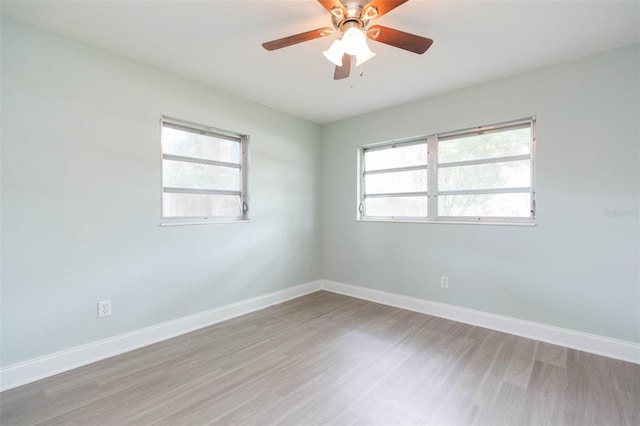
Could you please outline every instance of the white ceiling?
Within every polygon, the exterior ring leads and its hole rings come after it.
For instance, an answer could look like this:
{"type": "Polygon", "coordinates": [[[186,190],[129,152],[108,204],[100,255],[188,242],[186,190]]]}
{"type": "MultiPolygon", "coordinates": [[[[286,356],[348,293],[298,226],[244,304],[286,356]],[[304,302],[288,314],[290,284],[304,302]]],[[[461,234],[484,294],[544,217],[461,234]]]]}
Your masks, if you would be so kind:
{"type": "Polygon", "coordinates": [[[219,0],[197,1],[49,1],[1,1],[3,14],[65,35],[311,121],[322,124],[440,93],[500,78],[640,41],[640,4],[637,0],[621,1],[450,1],[412,0],[373,22],[434,39],[434,45],[422,56],[374,42],[368,44],[378,55],[364,65],[362,78],[356,71],[349,80],[333,81],[333,64],[323,58],[322,51],[328,48],[335,36],[314,40],[269,53],[260,46],[262,42],[317,28],[331,25],[328,12],[314,0],[276,1],[219,0]]]}

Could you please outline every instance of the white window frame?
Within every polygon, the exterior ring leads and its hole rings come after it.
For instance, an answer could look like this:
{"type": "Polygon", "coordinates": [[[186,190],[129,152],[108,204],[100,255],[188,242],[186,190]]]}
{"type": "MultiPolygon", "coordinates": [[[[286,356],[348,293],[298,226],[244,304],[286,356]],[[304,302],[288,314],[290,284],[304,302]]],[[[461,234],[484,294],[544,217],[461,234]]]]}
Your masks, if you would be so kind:
{"type": "Polygon", "coordinates": [[[234,132],[170,117],[160,116],[160,138],[161,142],[160,159],[160,173],[161,185],[160,204],[161,226],[187,225],[249,222],[248,172],[249,164],[249,136],[234,132]],[[184,188],[168,187],[164,186],[163,164],[165,159],[196,164],[204,164],[216,166],[239,168],[241,180],[239,191],[184,188]],[[162,136],[164,127],[169,127],[175,129],[238,142],[241,149],[240,165],[225,162],[194,157],[188,157],[169,154],[165,154],[162,136]],[[239,216],[219,217],[196,216],[170,217],[164,217],[164,192],[176,193],[222,195],[238,195],[241,200],[242,211],[239,216]]]}
{"type": "Polygon", "coordinates": [[[436,223],[471,224],[512,225],[535,225],[536,213],[535,189],[536,131],[536,116],[527,118],[449,132],[360,146],[358,150],[357,184],[358,188],[357,215],[357,220],[362,221],[407,222],[436,223]],[[531,161],[531,186],[519,188],[479,189],[447,191],[440,191],[438,187],[438,172],[440,168],[459,166],[467,166],[508,161],[519,161],[528,159],[531,161]],[[493,132],[511,130],[524,127],[531,127],[531,153],[513,156],[495,157],[484,159],[459,161],[442,164],[438,163],[438,141],[493,132]],[[438,215],[438,195],[493,194],[498,193],[530,193],[530,217],[483,217],[467,216],[459,217],[438,215]],[[427,192],[409,193],[378,194],[365,196],[365,178],[367,174],[426,169],[428,173],[428,185],[427,192]],[[426,167],[421,166],[396,168],[371,171],[365,171],[364,158],[367,151],[379,150],[425,143],[428,158],[426,167]],[[428,215],[424,217],[366,216],[365,205],[365,198],[389,196],[426,196],[428,200],[428,215]]]}

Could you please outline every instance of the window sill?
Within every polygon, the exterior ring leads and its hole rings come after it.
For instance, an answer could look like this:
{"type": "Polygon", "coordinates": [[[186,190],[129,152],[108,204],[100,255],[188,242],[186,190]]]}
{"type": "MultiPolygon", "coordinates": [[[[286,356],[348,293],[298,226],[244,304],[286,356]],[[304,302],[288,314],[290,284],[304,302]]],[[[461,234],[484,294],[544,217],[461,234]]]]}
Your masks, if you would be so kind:
{"type": "Polygon", "coordinates": [[[459,225],[479,225],[502,226],[513,226],[534,227],[538,225],[534,222],[511,222],[477,221],[464,221],[430,220],[408,219],[394,219],[372,218],[357,218],[357,222],[381,222],[404,223],[438,224],[459,225]]]}
{"type": "Polygon", "coordinates": [[[188,226],[197,225],[206,225],[225,224],[229,224],[250,223],[249,219],[226,219],[222,220],[204,220],[200,221],[196,220],[192,221],[177,222],[162,222],[158,225],[161,227],[188,226]]]}

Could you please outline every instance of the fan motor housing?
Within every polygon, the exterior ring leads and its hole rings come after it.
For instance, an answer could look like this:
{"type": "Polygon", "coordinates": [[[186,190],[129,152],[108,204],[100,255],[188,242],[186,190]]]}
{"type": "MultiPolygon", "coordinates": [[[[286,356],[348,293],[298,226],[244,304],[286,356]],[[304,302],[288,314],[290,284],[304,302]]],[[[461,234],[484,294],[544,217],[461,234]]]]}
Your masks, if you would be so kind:
{"type": "Polygon", "coordinates": [[[335,28],[343,32],[354,25],[363,30],[366,25],[367,25],[369,20],[377,16],[378,10],[374,6],[366,8],[365,17],[363,14],[364,6],[371,1],[343,1],[345,9],[335,7],[331,10],[332,14],[332,23],[335,28]]]}

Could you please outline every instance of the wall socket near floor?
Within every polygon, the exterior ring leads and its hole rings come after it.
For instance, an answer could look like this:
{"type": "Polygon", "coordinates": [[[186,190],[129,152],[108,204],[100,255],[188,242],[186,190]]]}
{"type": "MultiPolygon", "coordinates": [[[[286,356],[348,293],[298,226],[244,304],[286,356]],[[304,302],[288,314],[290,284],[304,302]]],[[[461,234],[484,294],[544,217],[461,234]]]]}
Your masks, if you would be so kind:
{"type": "Polygon", "coordinates": [[[446,276],[441,276],[441,280],[440,282],[441,288],[449,289],[449,278],[446,276]]]}
{"type": "Polygon", "coordinates": [[[98,304],[98,318],[102,318],[106,317],[111,316],[111,300],[104,300],[102,301],[98,301],[97,306],[98,304]]]}

